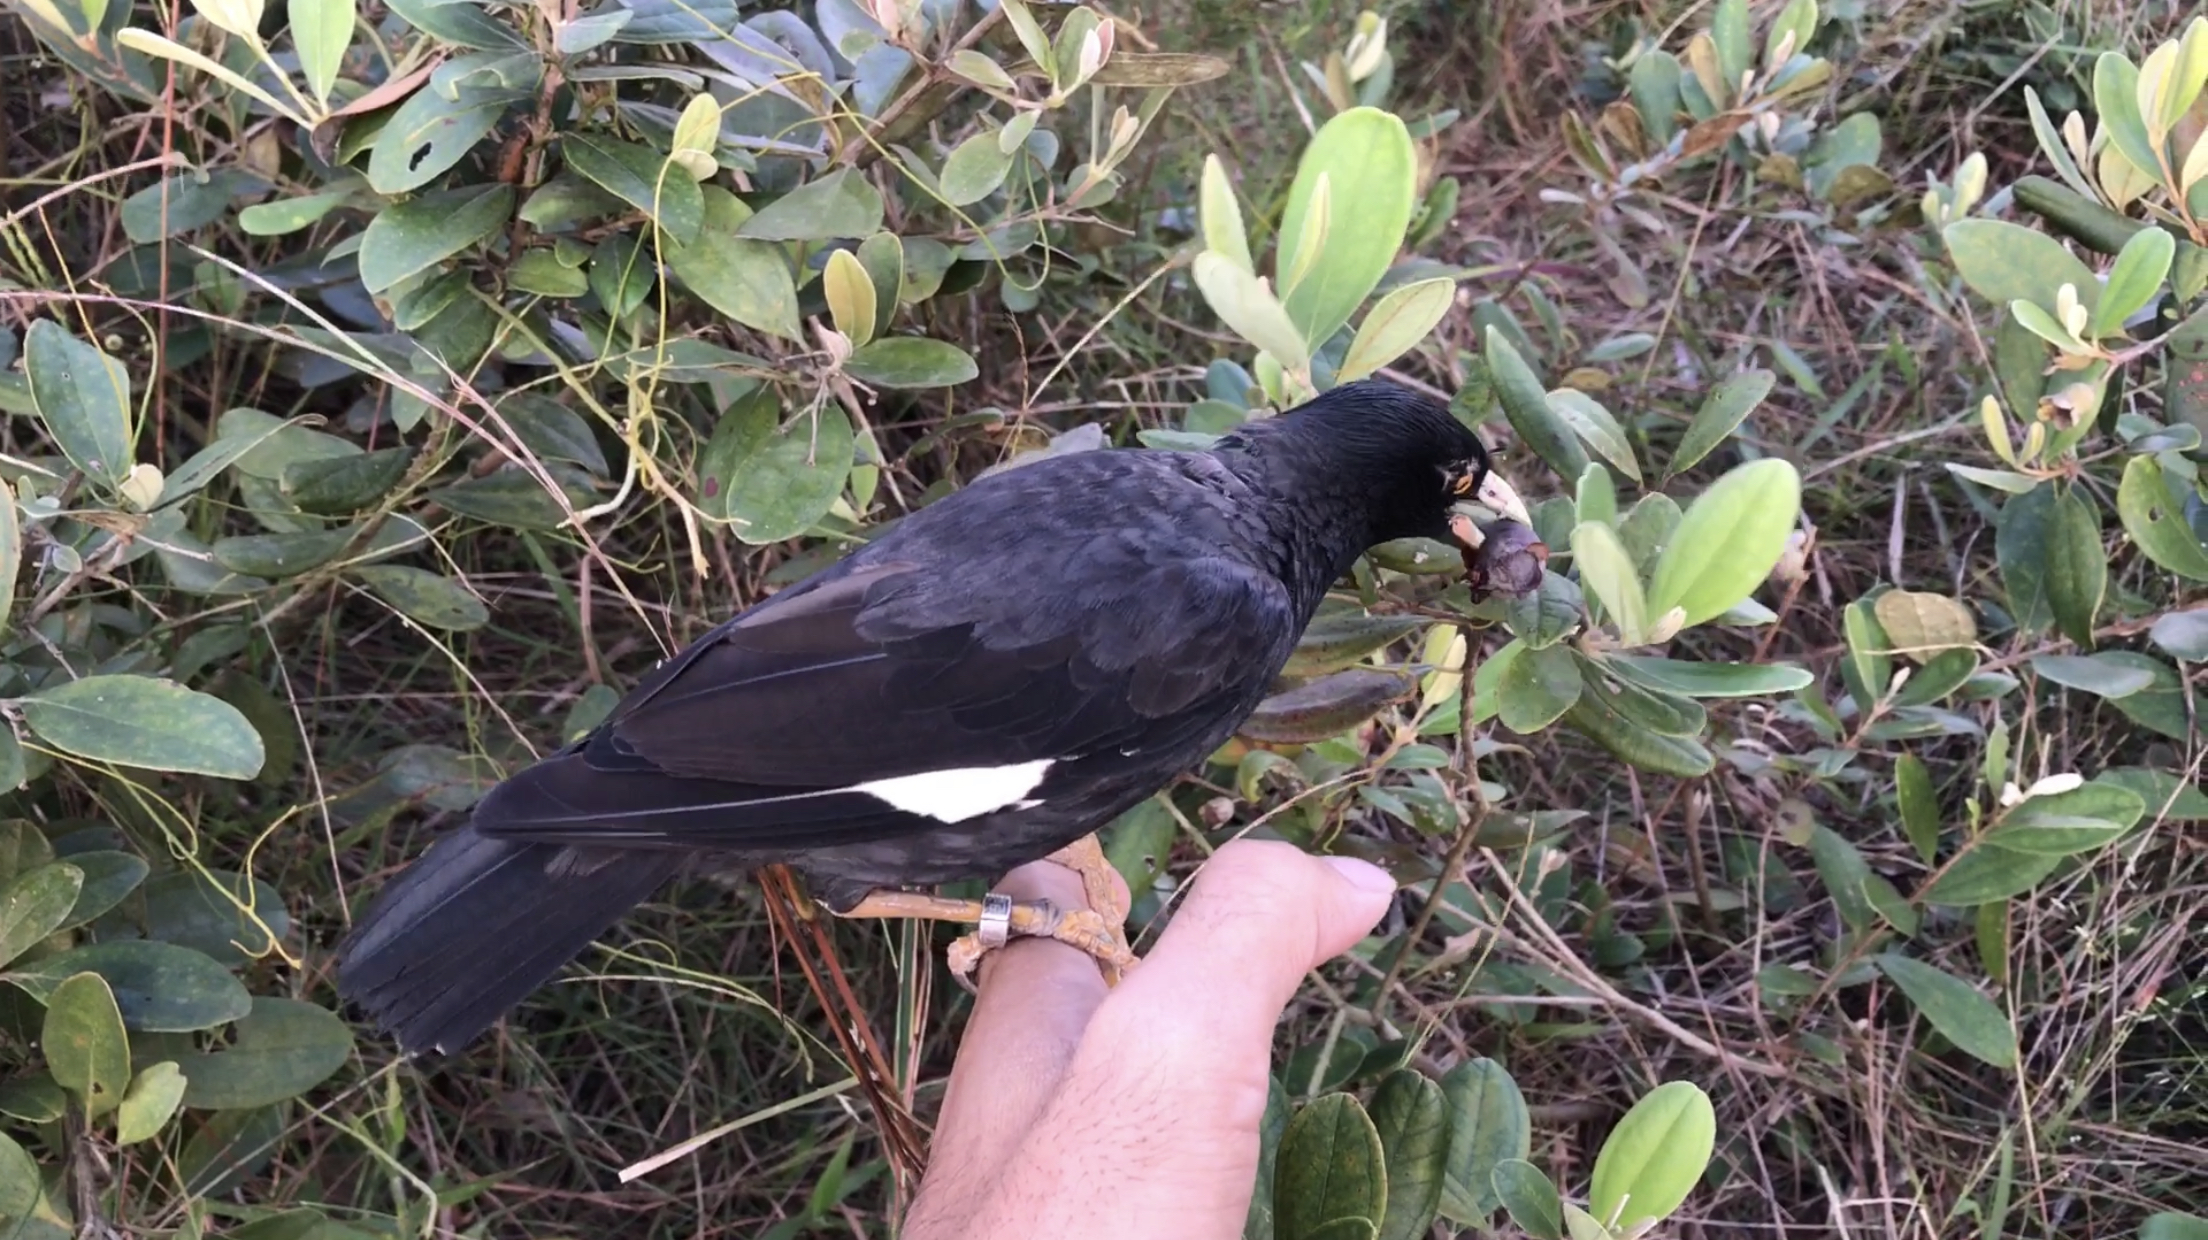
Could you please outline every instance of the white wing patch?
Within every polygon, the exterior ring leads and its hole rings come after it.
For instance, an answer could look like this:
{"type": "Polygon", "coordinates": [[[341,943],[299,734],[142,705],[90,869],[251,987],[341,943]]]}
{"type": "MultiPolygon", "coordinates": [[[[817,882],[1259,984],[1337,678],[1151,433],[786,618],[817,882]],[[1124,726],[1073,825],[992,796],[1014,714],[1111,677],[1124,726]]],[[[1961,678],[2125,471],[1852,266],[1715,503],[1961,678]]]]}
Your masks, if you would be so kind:
{"type": "Polygon", "coordinates": [[[851,786],[848,791],[866,793],[904,812],[951,824],[1007,809],[1031,807],[1039,802],[1025,799],[1039,786],[1054,763],[1053,758],[1012,765],[949,769],[871,781],[851,786]]]}

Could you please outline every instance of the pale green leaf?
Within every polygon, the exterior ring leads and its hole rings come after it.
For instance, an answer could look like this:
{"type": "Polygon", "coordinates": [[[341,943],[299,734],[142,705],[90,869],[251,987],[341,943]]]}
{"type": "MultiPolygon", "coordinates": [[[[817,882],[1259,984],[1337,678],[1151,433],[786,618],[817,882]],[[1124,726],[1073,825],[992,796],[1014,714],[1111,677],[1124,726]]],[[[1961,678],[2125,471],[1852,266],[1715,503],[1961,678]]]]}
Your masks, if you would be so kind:
{"type": "MultiPolygon", "coordinates": [[[[1325,244],[1308,271],[1282,299],[1287,318],[1298,331],[1306,349],[1317,349],[1347,322],[1377,284],[1399,252],[1416,200],[1415,150],[1403,121],[1391,112],[1361,106],[1340,113],[1322,125],[1303,153],[1277,234],[1288,244],[1304,236],[1321,176],[1330,186],[1328,212],[1334,220],[1355,221],[1356,226],[1330,229],[1325,244]]],[[[1268,348],[1284,365],[1297,366],[1288,356],[1268,348]]]]}
{"type": "Polygon", "coordinates": [[[95,675],[46,687],[18,701],[25,721],[40,739],[77,758],[145,769],[193,773],[233,779],[249,779],[257,775],[264,760],[263,740],[241,713],[222,700],[164,680],[139,675],[95,675]]]}
{"type": "Polygon", "coordinates": [[[1247,237],[1238,202],[1216,154],[1205,157],[1200,184],[1200,221],[1207,250],[1218,254],[1248,275],[1255,276],[1255,268],[1248,247],[1247,237]]]}
{"type": "Polygon", "coordinates": [[[1646,1220],[1661,1220],[1675,1212],[1701,1177],[1714,1150],[1716,1119],[1709,1097],[1691,1082],[1671,1081],[1648,1093],[1628,1111],[1606,1140],[1596,1158],[1592,1174],[1590,1204],[1594,1216],[1628,1229],[1646,1220]]]}
{"type": "Polygon", "coordinates": [[[1193,275],[1209,306],[1229,328],[1291,370],[1301,370],[1310,363],[1304,337],[1263,278],[1251,275],[1228,258],[1208,249],[1194,259],[1193,275]]]}
{"type": "Polygon", "coordinates": [[[1799,515],[1800,477],[1790,462],[1771,457],[1734,468],[1693,501],[1657,561],[1647,601],[1651,614],[1662,616],[1676,606],[1684,609],[1686,626],[1703,623],[1748,598],[1778,563],[1799,515]]]}
{"type": "Polygon", "coordinates": [[[1873,958],[1881,972],[1907,996],[1932,1026],[1957,1047],[1996,1068],[2013,1068],[2017,1059],[2016,1036],[2005,1013],[1970,984],[1931,965],[1893,953],[1883,953],[1873,958]]]}
{"type": "Polygon", "coordinates": [[[122,1099],[117,1119],[117,1144],[127,1146],[156,1136],[173,1116],[184,1098],[186,1082],[173,1061],[161,1061],[141,1070],[130,1083],[122,1099]]]}
{"type": "Polygon", "coordinates": [[[1447,278],[1435,278],[1399,286],[1382,297],[1367,314],[1336,372],[1341,383],[1368,377],[1423,341],[1454,305],[1455,280],[1447,278]]]}
{"type": "Polygon", "coordinates": [[[111,489],[118,486],[131,469],[133,436],[131,386],[123,365],[51,320],[39,319],[31,324],[25,336],[23,362],[34,406],[55,443],[81,472],[111,489]]]}
{"type": "Polygon", "coordinates": [[[327,103],[345,55],[351,44],[356,20],[355,0],[288,0],[287,12],[294,48],[311,93],[317,102],[327,103]]]}
{"type": "Polygon", "coordinates": [[[1612,529],[1604,523],[1582,521],[1571,533],[1571,549],[1582,583],[1592,591],[1616,627],[1624,644],[1629,647],[1645,644],[1649,621],[1646,595],[1632,561],[1612,529]]]}

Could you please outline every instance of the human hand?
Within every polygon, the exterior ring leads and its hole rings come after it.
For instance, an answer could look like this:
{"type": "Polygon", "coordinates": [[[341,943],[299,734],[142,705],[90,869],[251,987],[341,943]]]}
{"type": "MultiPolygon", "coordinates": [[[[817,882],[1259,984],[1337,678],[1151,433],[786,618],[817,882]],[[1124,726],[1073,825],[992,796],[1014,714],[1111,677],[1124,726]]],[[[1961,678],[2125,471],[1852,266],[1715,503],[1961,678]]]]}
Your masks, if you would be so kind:
{"type": "MultiPolygon", "coordinates": [[[[1379,868],[1348,858],[1315,858],[1286,843],[1243,840],[1227,844],[1210,860],[1153,950],[1117,989],[1107,990],[1091,957],[1050,940],[1019,939],[984,958],[978,1001],[954,1065],[928,1168],[903,1232],[908,1240],[990,1240],[1037,1236],[1161,1240],[1233,1240],[1242,1234],[1255,1177],[1275,1026],[1307,971],[1356,944],[1384,915],[1395,884],[1379,868]]],[[[997,889],[1020,899],[1047,898],[1064,907],[1081,907],[1079,879],[1058,864],[1035,863],[1013,871],[997,889]]]]}

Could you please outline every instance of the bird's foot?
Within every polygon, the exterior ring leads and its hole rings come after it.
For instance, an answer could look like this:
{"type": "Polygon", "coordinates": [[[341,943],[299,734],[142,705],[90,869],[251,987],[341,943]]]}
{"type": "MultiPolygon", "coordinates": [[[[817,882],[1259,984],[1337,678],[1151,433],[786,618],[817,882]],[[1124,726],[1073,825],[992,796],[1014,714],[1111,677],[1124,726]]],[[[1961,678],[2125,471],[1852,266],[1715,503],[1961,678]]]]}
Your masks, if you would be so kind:
{"type": "MultiPolygon", "coordinates": [[[[1007,933],[1030,937],[1046,937],[1072,946],[1095,959],[1108,987],[1117,985],[1137,962],[1124,937],[1122,925],[1091,909],[1062,910],[1048,900],[1011,903],[1007,933]]],[[[979,932],[959,937],[947,949],[947,962],[955,978],[970,991],[981,959],[994,947],[979,932]]]]}

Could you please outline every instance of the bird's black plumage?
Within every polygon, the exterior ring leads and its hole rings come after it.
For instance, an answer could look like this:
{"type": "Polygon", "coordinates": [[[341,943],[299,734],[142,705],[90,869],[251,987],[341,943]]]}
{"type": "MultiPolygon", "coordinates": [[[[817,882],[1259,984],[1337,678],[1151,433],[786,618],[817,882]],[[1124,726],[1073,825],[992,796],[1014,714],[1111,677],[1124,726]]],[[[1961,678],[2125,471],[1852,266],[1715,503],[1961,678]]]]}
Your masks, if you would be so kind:
{"type": "Polygon", "coordinates": [[[1346,384],[1281,417],[1254,422],[1206,452],[1095,451],[1045,459],[988,476],[904,519],[835,565],[725,622],[650,674],[592,735],[500,783],[477,807],[470,825],[438,843],[393,882],[340,950],[339,987],[410,1050],[452,1048],[473,1038],[689,863],[741,870],[781,861],[799,869],[830,908],[847,909],[872,889],[997,874],[1094,831],[1215,751],[1260,702],[1327,589],[1372,544],[1404,536],[1447,537],[1450,504],[1488,461],[1476,437],[1438,405],[1389,384],[1346,384]]]}

